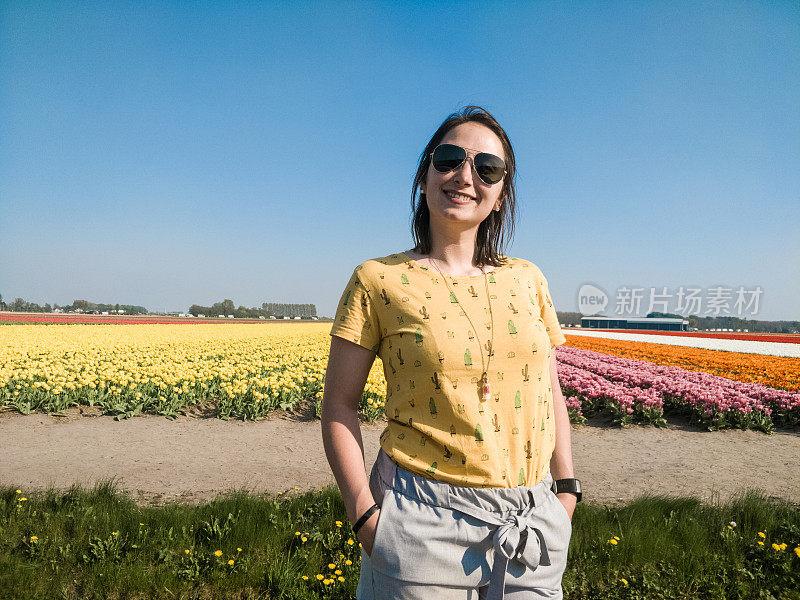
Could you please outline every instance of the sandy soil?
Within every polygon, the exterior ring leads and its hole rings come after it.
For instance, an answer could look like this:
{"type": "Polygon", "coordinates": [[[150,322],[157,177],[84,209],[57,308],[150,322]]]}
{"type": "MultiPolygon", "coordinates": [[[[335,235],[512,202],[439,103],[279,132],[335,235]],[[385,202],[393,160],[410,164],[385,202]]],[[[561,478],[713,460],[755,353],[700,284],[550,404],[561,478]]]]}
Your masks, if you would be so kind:
{"type": "MultiPolygon", "coordinates": [[[[322,446],[320,421],[310,419],[308,408],[296,413],[276,412],[267,420],[256,422],[225,421],[206,417],[201,410],[174,421],[153,415],[118,422],[87,406],[68,410],[65,417],[0,413],[0,438],[4,455],[0,465],[0,485],[17,487],[27,493],[52,485],[63,490],[75,483],[88,487],[101,480],[115,478],[119,489],[129,490],[139,504],[160,505],[174,501],[195,503],[212,499],[217,493],[234,488],[258,492],[295,494],[335,483],[322,446]]],[[[694,495],[706,502],[723,501],[746,487],[765,491],[765,495],[797,502],[800,495],[800,433],[783,431],[770,435],[752,431],[699,432],[673,419],[668,429],[637,427],[618,429],[598,422],[572,428],[573,460],[576,476],[582,480],[585,501],[600,504],[622,503],[640,494],[694,495]]],[[[367,470],[371,469],[379,448],[378,438],[386,423],[362,424],[367,470]]]]}

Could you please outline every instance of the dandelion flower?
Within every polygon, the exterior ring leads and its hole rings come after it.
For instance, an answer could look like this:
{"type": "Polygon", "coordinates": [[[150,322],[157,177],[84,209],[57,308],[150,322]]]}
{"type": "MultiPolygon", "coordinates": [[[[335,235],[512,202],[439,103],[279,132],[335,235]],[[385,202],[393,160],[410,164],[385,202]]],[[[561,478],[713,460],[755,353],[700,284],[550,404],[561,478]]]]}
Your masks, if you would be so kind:
{"type": "Polygon", "coordinates": [[[348,539],[347,542],[349,545],[353,545],[354,543],[353,539],[348,539]]]}
{"type": "Polygon", "coordinates": [[[228,565],[232,565],[234,564],[234,560],[233,559],[229,559],[228,564],[228,565]]]}
{"type": "Polygon", "coordinates": [[[39,539],[38,538],[38,537],[34,535],[30,537],[30,541],[33,542],[34,542],[39,539]]]}
{"type": "Polygon", "coordinates": [[[352,565],[352,561],[348,559],[345,562],[345,564],[349,566],[350,565],[352,565]]]}
{"type": "Polygon", "coordinates": [[[338,579],[339,581],[344,582],[345,580],[345,578],[341,576],[339,576],[338,579]]]}
{"type": "Polygon", "coordinates": [[[764,545],[764,542],[759,540],[757,543],[762,546],[764,545]]]}
{"type": "Polygon", "coordinates": [[[621,582],[625,585],[627,586],[628,585],[628,581],[626,579],[622,578],[621,577],[620,582],[621,582]]]}
{"type": "Polygon", "coordinates": [[[800,547],[795,547],[794,550],[795,554],[800,558],[800,547]]]}
{"type": "Polygon", "coordinates": [[[334,581],[330,579],[328,579],[327,578],[323,580],[324,585],[326,585],[326,586],[332,583],[334,581]]]}
{"type": "Polygon", "coordinates": [[[773,542],[771,545],[772,547],[775,551],[779,551],[782,549],[780,545],[776,543],[773,542]]]}
{"type": "Polygon", "coordinates": [[[615,540],[620,541],[620,538],[618,536],[614,536],[613,540],[614,539],[617,539],[615,540]]]}
{"type": "Polygon", "coordinates": [[[140,522],[139,525],[142,526],[145,524],[140,522]]]}
{"type": "Polygon", "coordinates": [[[23,497],[19,498],[19,501],[26,501],[27,499],[26,497],[23,497]]]}
{"type": "Polygon", "coordinates": [[[117,531],[113,531],[115,532],[111,532],[113,533],[111,534],[115,536],[119,534],[118,533],[117,531]]]}
{"type": "Polygon", "coordinates": [[[324,578],[325,577],[321,574],[317,574],[316,577],[319,580],[323,580],[324,578]]]}
{"type": "Polygon", "coordinates": [[[216,550],[214,553],[218,558],[220,556],[224,553],[220,550],[216,550]]]}
{"type": "Polygon", "coordinates": [[[338,569],[334,571],[334,574],[339,575],[343,574],[342,573],[342,571],[338,569]]]}
{"type": "Polygon", "coordinates": [[[617,545],[617,543],[618,543],[616,539],[612,538],[607,541],[608,544],[617,545]]]}
{"type": "Polygon", "coordinates": [[[307,539],[304,535],[302,538],[301,536],[301,541],[304,542],[308,541],[307,540],[307,539]]]}
{"type": "Polygon", "coordinates": [[[306,575],[302,575],[302,579],[304,580],[308,580],[308,576],[306,575]]]}
{"type": "Polygon", "coordinates": [[[18,494],[22,493],[21,490],[17,489],[19,490],[16,490],[17,495],[18,494]]]}
{"type": "Polygon", "coordinates": [[[242,548],[237,547],[237,552],[241,552],[242,550],[242,548]]]}
{"type": "Polygon", "coordinates": [[[337,521],[339,520],[335,521],[336,526],[338,527],[342,527],[342,521],[337,521]]]}
{"type": "Polygon", "coordinates": [[[297,536],[299,536],[301,533],[302,532],[296,531],[295,534],[297,536]]]}
{"type": "Polygon", "coordinates": [[[185,549],[185,554],[189,554],[190,552],[190,550],[189,549],[185,549]]]}
{"type": "Polygon", "coordinates": [[[329,563],[328,566],[329,569],[335,569],[336,567],[337,566],[333,563],[329,563]]]}
{"type": "Polygon", "coordinates": [[[766,538],[766,536],[764,532],[759,531],[758,534],[760,537],[765,538],[766,538]]]}

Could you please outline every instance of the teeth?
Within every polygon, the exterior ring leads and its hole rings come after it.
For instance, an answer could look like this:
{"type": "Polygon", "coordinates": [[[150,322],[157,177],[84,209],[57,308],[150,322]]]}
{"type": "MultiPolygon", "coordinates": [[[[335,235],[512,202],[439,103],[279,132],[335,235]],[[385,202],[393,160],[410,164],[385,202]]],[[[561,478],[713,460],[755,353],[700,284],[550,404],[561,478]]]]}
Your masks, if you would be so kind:
{"type": "Polygon", "coordinates": [[[447,192],[447,194],[450,198],[459,200],[468,201],[469,201],[473,199],[469,196],[463,194],[452,192],[447,192]]]}

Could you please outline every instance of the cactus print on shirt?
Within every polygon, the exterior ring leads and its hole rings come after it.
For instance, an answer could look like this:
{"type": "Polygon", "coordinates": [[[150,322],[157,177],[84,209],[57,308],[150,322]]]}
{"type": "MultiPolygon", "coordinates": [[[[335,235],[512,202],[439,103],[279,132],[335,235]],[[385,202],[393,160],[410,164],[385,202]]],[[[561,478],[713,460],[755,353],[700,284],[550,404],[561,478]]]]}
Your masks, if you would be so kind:
{"type": "Polygon", "coordinates": [[[356,267],[342,295],[330,333],[374,351],[382,361],[387,384],[385,409],[388,423],[380,438],[380,445],[400,467],[419,475],[460,486],[485,487],[534,486],[545,477],[556,441],[549,365],[553,347],[565,342],[543,273],[533,262],[508,256],[503,265],[482,276],[444,276],[401,253],[365,261],[356,267]],[[481,401],[481,377],[484,370],[484,364],[492,354],[487,373],[493,398],[481,401]],[[491,303],[491,315],[486,295],[487,279],[491,303]]]}

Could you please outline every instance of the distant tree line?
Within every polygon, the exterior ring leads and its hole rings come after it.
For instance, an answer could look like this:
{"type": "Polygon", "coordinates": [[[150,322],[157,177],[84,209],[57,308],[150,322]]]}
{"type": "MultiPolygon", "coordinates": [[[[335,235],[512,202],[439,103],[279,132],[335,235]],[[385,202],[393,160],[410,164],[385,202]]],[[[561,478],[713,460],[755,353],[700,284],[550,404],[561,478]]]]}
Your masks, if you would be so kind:
{"type": "Polygon", "coordinates": [[[208,316],[227,316],[232,315],[236,318],[271,318],[295,317],[308,318],[317,316],[316,304],[266,303],[262,303],[261,308],[248,308],[243,306],[235,307],[233,301],[228,298],[220,302],[215,303],[210,307],[193,304],[188,312],[195,316],[201,315],[208,316]]]}
{"type": "Polygon", "coordinates": [[[90,314],[100,314],[104,312],[111,314],[124,314],[129,315],[144,314],[148,314],[147,308],[141,306],[120,304],[111,304],[95,303],[84,300],[75,300],[71,305],[62,305],[54,304],[51,306],[48,302],[42,306],[36,303],[26,301],[21,298],[15,298],[13,302],[9,303],[4,302],[0,293],[0,310],[15,312],[48,313],[57,311],[90,314]]]}
{"type": "MultiPolygon", "coordinates": [[[[651,312],[646,317],[685,318],[688,322],[688,328],[695,328],[700,330],[717,329],[746,329],[750,332],[777,333],[789,334],[800,332],[800,321],[776,321],[754,320],[730,316],[713,316],[702,317],[695,315],[684,316],[671,313],[651,312]]],[[[557,312],[559,323],[570,326],[580,326],[583,315],[578,312],[557,312]]]]}

